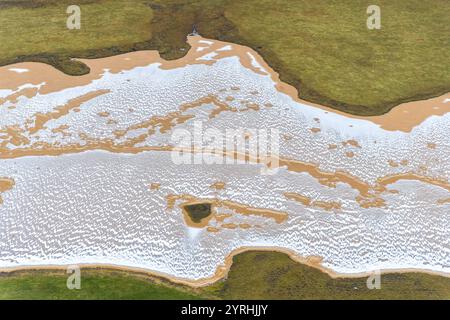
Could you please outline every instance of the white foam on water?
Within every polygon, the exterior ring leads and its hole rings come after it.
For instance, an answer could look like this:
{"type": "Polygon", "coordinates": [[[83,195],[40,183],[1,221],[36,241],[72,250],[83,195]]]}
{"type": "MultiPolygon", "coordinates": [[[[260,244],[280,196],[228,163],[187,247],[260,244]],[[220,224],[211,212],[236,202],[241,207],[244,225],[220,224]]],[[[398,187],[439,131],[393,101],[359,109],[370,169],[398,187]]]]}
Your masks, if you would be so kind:
{"type": "MultiPolygon", "coordinates": [[[[44,156],[0,160],[0,176],[15,179],[14,189],[1,194],[4,202],[0,207],[0,266],[88,263],[103,263],[146,268],[179,277],[197,279],[211,276],[230,252],[243,246],[272,246],[290,249],[302,256],[322,256],[324,265],[342,273],[362,272],[382,268],[418,268],[450,272],[450,204],[437,204],[438,200],[450,197],[445,189],[416,181],[399,181],[388,188],[399,190],[398,194],[383,194],[386,207],[363,209],[355,200],[357,192],[344,183],[338,183],[336,188],[325,187],[309,174],[290,172],[282,168],[272,175],[261,175],[260,165],[174,165],[168,152],[156,151],[133,154],[117,154],[99,150],[54,157],[44,156]],[[237,216],[238,222],[262,226],[248,229],[222,229],[215,233],[186,226],[179,206],[169,211],[165,199],[168,194],[188,194],[201,198],[218,197],[256,207],[288,212],[288,221],[278,224],[269,218],[237,216]],[[342,209],[330,212],[316,207],[307,207],[285,198],[283,192],[295,192],[317,200],[342,202],[342,209]],[[209,187],[216,181],[226,182],[226,188],[218,192],[209,187]],[[151,191],[148,186],[155,181],[161,183],[160,189],[151,191]]],[[[111,91],[83,103],[80,110],[47,122],[44,129],[28,137],[32,143],[39,141],[54,144],[87,143],[78,136],[81,132],[95,139],[117,139],[113,133],[152,118],[178,111],[180,106],[211,95],[235,108],[237,112],[225,111],[211,118],[210,114],[215,106],[210,103],[185,111],[194,117],[173,127],[193,131],[194,121],[202,119],[204,128],[215,128],[224,132],[228,128],[276,129],[292,138],[280,140],[280,156],[318,165],[324,171],[347,171],[360,180],[373,184],[379,178],[387,175],[417,171],[426,166],[426,175],[449,181],[450,176],[449,141],[450,114],[430,117],[410,132],[388,131],[367,120],[351,118],[297,102],[287,95],[277,91],[270,75],[258,74],[241,65],[238,57],[233,56],[218,60],[212,65],[195,64],[165,71],[159,62],[114,74],[108,71],[89,84],[29,98],[21,96],[13,109],[1,108],[0,127],[15,126],[25,128],[27,121],[37,113],[47,113],[77,97],[98,90],[107,89],[111,91]],[[63,124],[68,126],[66,136],[52,132],[63,124]],[[259,105],[259,111],[246,108],[247,101],[259,105]],[[341,144],[350,139],[358,141],[359,147],[341,144]],[[399,163],[407,159],[407,164],[391,167],[389,160],[399,163]],[[427,148],[428,141],[437,144],[435,149],[427,148]],[[99,112],[108,112],[108,118],[98,117],[99,112]],[[107,119],[115,119],[116,124],[108,124],[107,119]],[[354,157],[345,156],[348,151],[354,152],[354,157]],[[329,150],[330,143],[337,146],[335,150],[329,150]],[[313,133],[310,128],[319,128],[320,132],[313,133]]],[[[172,131],[158,131],[140,143],[141,147],[169,145],[172,131]]],[[[138,128],[127,133],[123,139],[141,136],[146,129],[138,128]]],[[[265,71],[250,53],[253,67],[265,71]]],[[[0,90],[1,97],[11,94],[11,90],[0,90]]],[[[8,148],[13,149],[18,147],[9,143],[8,148]]]]}

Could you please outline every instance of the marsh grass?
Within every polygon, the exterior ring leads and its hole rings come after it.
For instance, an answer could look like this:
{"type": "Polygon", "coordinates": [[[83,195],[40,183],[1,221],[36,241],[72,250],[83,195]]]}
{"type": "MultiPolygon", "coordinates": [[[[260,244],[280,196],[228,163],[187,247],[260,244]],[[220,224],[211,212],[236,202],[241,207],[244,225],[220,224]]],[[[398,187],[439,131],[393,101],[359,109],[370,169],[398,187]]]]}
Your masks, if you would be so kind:
{"type": "Polygon", "coordinates": [[[229,273],[226,278],[207,286],[196,289],[171,282],[167,279],[142,273],[105,269],[81,269],[81,290],[68,290],[66,286],[67,275],[64,271],[34,270],[0,274],[0,299],[238,299],[383,299],[450,299],[450,278],[422,273],[401,273],[381,274],[381,288],[369,290],[366,283],[368,277],[334,279],[317,269],[294,261],[285,253],[262,251],[248,251],[235,256],[229,273]]]}

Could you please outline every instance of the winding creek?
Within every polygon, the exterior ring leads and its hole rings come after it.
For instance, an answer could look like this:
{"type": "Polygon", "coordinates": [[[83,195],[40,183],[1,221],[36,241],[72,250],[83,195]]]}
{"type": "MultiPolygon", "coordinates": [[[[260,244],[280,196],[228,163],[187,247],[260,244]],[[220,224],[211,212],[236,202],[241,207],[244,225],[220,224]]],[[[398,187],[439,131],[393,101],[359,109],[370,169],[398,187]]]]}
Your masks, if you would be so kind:
{"type": "MultiPolygon", "coordinates": [[[[303,262],[314,261],[314,265],[337,275],[352,275],[379,269],[424,270],[449,275],[450,268],[450,94],[423,101],[402,104],[385,115],[365,118],[351,116],[300,100],[294,88],[280,81],[278,76],[254,50],[238,45],[192,36],[188,38],[191,48],[184,58],[173,61],[163,61],[155,51],[142,51],[94,60],[81,60],[91,68],[91,74],[78,77],[67,76],[47,65],[36,63],[21,63],[0,68],[0,269],[73,264],[102,264],[144,269],[195,283],[222,276],[232,252],[253,247],[285,250],[303,262]],[[171,138],[176,129],[193,131],[196,122],[224,133],[228,128],[245,128],[249,131],[277,129],[280,133],[276,170],[265,175],[266,163],[252,158],[245,164],[176,164],[170,154],[176,149],[171,138]],[[213,213],[198,224],[186,218],[183,206],[207,202],[213,213]]],[[[210,158],[229,158],[235,156],[225,153],[210,158]]]]}

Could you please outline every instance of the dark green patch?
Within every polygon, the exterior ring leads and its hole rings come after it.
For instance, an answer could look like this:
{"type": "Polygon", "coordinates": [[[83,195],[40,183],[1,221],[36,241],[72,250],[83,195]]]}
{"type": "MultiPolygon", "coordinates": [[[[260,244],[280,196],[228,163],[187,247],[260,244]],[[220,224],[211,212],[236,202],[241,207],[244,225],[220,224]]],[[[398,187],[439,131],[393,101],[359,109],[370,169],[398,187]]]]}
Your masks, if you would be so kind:
{"type": "Polygon", "coordinates": [[[211,215],[212,211],[211,210],[211,204],[209,203],[202,203],[198,204],[194,204],[182,206],[190,218],[194,223],[199,223],[205,218],[206,218],[211,215]]]}
{"type": "Polygon", "coordinates": [[[450,279],[443,277],[422,273],[402,273],[382,274],[381,279],[381,289],[368,290],[366,284],[367,277],[334,279],[319,270],[294,261],[284,253],[261,251],[249,251],[235,256],[229,273],[226,278],[206,287],[196,289],[171,282],[166,279],[144,273],[130,272],[100,268],[81,269],[81,290],[68,290],[66,286],[67,275],[64,271],[34,270],[9,273],[0,273],[0,299],[198,299],[202,298],[213,299],[378,299],[450,299],[450,279]]]}

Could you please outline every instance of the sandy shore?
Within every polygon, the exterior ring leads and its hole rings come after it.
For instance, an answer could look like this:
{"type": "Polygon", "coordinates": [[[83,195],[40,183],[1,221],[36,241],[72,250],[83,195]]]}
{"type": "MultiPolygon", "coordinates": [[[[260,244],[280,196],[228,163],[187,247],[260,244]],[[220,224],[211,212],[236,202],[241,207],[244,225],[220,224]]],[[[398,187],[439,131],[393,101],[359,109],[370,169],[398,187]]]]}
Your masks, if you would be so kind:
{"type": "Polygon", "coordinates": [[[0,89],[7,89],[15,91],[8,97],[0,99],[0,104],[8,100],[15,100],[18,96],[23,95],[30,98],[38,94],[46,94],[73,87],[86,85],[101,77],[106,69],[112,73],[118,73],[138,67],[146,66],[153,63],[160,63],[160,68],[166,70],[180,68],[188,65],[197,64],[210,65],[223,58],[234,56],[238,57],[243,66],[261,75],[269,75],[274,82],[277,90],[288,95],[294,100],[300,103],[322,109],[326,112],[334,113],[351,118],[367,120],[379,125],[384,130],[409,132],[428,118],[432,116],[442,116],[450,111],[450,93],[424,100],[403,103],[395,107],[385,114],[378,116],[356,116],[321,105],[300,99],[296,88],[280,80],[279,74],[272,69],[256,51],[248,47],[226,42],[210,39],[206,39],[199,36],[188,36],[188,42],[192,48],[180,59],[168,61],[161,58],[158,52],[149,50],[132,52],[111,57],[95,59],[78,59],[89,67],[92,72],[83,76],[70,76],[63,73],[51,66],[41,63],[31,62],[19,63],[0,67],[0,89]],[[24,85],[32,85],[27,87],[20,89],[24,85]]]}
{"type": "MultiPolygon", "coordinates": [[[[98,264],[94,263],[90,264],[76,264],[82,269],[97,269],[118,270],[133,273],[145,274],[149,276],[164,278],[174,283],[189,286],[195,288],[203,287],[209,285],[226,278],[231,267],[235,256],[242,253],[252,251],[278,252],[287,254],[294,261],[317,269],[325,273],[332,278],[359,278],[371,276],[375,270],[381,274],[403,273],[425,273],[430,275],[439,276],[450,278],[450,273],[441,272],[432,270],[424,269],[407,268],[403,269],[392,269],[372,270],[360,273],[338,273],[321,265],[322,258],[317,256],[302,257],[291,250],[279,247],[270,247],[256,246],[254,247],[241,247],[231,252],[225,259],[224,263],[216,268],[216,272],[212,277],[197,279],[191,279],[175,277],[165,273],[138,267],[131,267],[112,264],[98,264]]],[[[0,272],[5,273],[10,273],[18,271],[49,270],[66,270],[68,266],[73,266],[74,264],[69,264],[65,265],[42,265],[28,266],[6,267],[0,268],[0,272]]]]}

